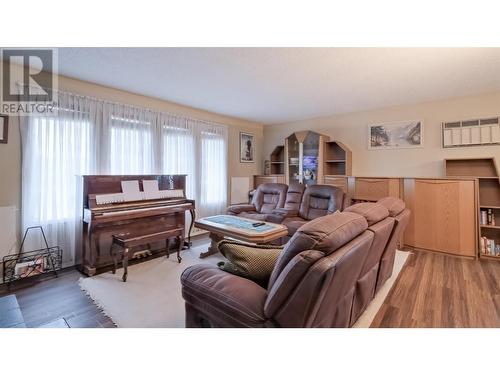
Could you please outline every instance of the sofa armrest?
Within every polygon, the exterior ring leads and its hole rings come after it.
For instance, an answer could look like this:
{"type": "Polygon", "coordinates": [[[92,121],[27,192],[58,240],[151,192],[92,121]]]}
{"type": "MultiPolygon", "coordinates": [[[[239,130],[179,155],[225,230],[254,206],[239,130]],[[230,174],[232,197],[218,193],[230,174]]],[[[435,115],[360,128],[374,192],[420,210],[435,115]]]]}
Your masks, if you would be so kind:
{"type": "Polygon", "coordinates": [[[284,220],[284,218],[299,216],[298,215],[298,210],[294,210],[282,208],[277,208],[272,211],[272,214],[282,216],[284,220]]]}
{"type": "Polygon", "coordinates": [[[267,291],[256,283],[248,279],[225,272],[214,265],[204,264],[199,264],[187,268],[181,275],[182,293],[183,297],[187,303],[200,310],[210,318],[217,320],[224,319],[229,319],[237,322],[237,325],[248,326],[263,324],[266,319],[264,315],[264,306],[267,296],[267,291]]]}
{"type": "Polygon", "coordinates": [[[237,215],[243,212],[256,212],[256,207],[252,204],[237,204],[239,205],[235,205],[229,206],[226,210],[227,214],[237,215]]]}

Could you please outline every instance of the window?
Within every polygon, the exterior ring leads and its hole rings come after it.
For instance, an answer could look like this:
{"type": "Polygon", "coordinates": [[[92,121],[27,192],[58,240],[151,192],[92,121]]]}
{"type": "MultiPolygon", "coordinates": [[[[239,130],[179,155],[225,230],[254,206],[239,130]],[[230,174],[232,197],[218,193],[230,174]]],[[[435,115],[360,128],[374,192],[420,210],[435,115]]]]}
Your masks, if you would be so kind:
{"type": "Polygon", "coordinates": [[[195,167],[196,156],[195,141],[193,133],[190,129],[171,126],[163,126],[163,158],[162,162],[164,174],[186,174],[186,194],[188,198],[196,199],[196,165],[195,167]]]}
{"type": "Polygon", "coordinates": [[[201,132],[201,181],[204,181],[201,185],[200,204],[205,210],[219,213],[223,211],[225,207],[227,198],[227,147],[226,138],[222,135],[207,131],[201,132]]]}
{"type": "Polygon", "coordinates": [[[76,119],[64,116],[56,117],[29,117],[29,142],[24,146],[30,150],[29,157],[24,159],[23,172],[24,181],[23,188],[23,217],[32,225],[46,223],[61,222],[75,217],[76,186],[76,176],[93,172],[95,163],[91,140],[92,132],[92,124],[86,118],[76,119]],[[31,176],[26,176],[28,171],[31,176]],[[24,185],[29,182],[29,186],[24,185]]]}
{"type": "Polygon", "coordinates": [[[110,167],[109,169],[111,174],[145,174],[154,173],[154,148],[151,123],[147,122],[123,118],[111,117],[110,142],[110,148],[109,153],[110,167]]]}

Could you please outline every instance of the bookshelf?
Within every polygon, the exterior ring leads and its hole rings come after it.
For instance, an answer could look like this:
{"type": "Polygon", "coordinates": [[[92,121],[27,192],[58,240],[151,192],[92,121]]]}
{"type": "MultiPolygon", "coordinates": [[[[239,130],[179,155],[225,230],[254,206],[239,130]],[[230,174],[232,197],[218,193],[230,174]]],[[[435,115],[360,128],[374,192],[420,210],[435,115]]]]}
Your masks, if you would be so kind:
{"type": "Polygon", "coordinates": [[[270,174],[273,175],[280,175],[285,173],[285,164],[284,149],[285,149],[283,145],[281,145],[276,147],[273,151],[270,156],[270,174]]]}
{"type": "Polygon", "coordinates": [[[323,171],[325,176],[344,176],[351,175],[352,163],[352,156],[351,152],[343,143],[336,141],[328,141],[324,143],[324,162],[323,171]]]}
{"type": "Polygon", "coordinates": [[[474,177],[478,179],[479,185],[478,191],[479,207],[478,217],[479,225],[479,255],[481,258],[494,259],[500,261],[500,242],[500,177],[498,167],[495,158],[491,157],[485,158],[445,159],[445,166],[446,176],[453,177],[474,177]]]}

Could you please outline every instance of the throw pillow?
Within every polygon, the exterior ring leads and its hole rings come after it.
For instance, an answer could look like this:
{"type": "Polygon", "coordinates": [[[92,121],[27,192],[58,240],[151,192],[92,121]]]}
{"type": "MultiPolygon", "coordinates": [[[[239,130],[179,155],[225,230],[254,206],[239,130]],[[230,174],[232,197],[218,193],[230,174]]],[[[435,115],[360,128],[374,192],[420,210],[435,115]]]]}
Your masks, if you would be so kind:
{"type": "Polygon", "coordinates": [[[266,286],[283,246],[269,245],[258,245],[243,243],[237,241],[223,240],[218,243],[218,248],[221,253],[228,261],[218,263],[218,267],[225,271],[251,280],[265,287],[266,286]]]}

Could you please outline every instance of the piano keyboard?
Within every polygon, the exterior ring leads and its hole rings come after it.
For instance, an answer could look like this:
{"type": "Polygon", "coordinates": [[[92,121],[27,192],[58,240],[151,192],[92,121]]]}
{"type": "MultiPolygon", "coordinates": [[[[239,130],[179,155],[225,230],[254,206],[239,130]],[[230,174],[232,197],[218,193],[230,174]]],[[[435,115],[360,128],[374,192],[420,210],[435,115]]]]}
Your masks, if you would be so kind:
{"type": "Polygon", "coordinates": [[[174,206],[172,205],[165,205],[153,207],[140,208],[125,210],[121,210],[111,211],[107,212],[95,213],[96,216],[108,217],[112,216],[125,215],[129,213],[135,213],[147,211],[158,210],[164,210],[172,207],[168,207],[171,206],[177,208],[185,207],[193,205],[190,203],[182,203],[184,204],[179,204],[174,206]]]}
{"type": "MultiPolygon", "coordinates": [[[[184,193],[182,189],[170,189],[168,190],[160,190],[152,192],[138,192],[138,196],[134,197],[133,201],[141,200],[162,199],[180,198],[184,197],[184,193]]],[[[124,193],[113,193],[111,194],[96,194],[95,197],[97,205],[111,204],[118,203],[124,203],[128,201],[124,193]]]]}

